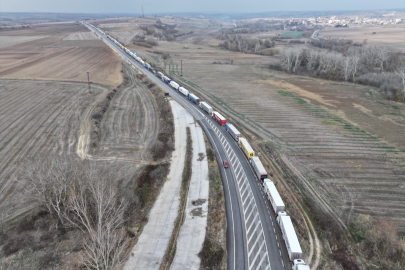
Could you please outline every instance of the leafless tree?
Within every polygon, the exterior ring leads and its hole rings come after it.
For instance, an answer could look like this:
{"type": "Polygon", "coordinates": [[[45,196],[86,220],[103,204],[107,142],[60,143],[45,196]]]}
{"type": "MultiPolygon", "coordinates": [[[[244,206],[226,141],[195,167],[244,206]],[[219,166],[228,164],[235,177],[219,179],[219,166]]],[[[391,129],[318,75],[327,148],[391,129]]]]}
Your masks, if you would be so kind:
{"type": "Polygon", "coordinates": [[[401,93],[402,97],[402,101],[405,101],[405,65],[402,65],[401,67],[397,69],[395,73],[401,78],[402,85],[402,89],[401,93]]]}
{"type": "Polygon", "coordinates": [[[128,176],[116,163],[108,164],[90,161],[85,161],[70,157],[58,157],[38,158],[25,164],[23,171],[24,178],[19,181],[38,203],[46,206],[49,212],[56,215],[64,226],[70,226],[81,230],[85,236],[83,244],[84,252],[82,259],[83,264],[89,269],[118,269],[123,258],[127,243],[124,227],[124,214],[128,205],[126,200],[120,198],[116,184],[118,180],[128,176]]]}
{"type": "Polygon", "coordinates": [[[349,57],[344,57],[343,61],[341,61],[342,65],[342,71],[343,69],[344,77],[345,81],[347,81],[352,73],[353,66],[352,65],[352,59],[349,57]]]}
{"type": "Polygon", "coordinates": [[[311,71],[316,68],[315,67],[317,63],[319,58],[319,54],[318,51],[309,49],[306,54],[307,56],[307,70],[310,71],[311,71]]]}
{"type": "Polygon", "coordinates": [[[95,170],[91,170],[83,177],[86,182],[73,188],[67,204],[67,209],[65,219],[73,226],[83,231],[87,237],[84,242],[85,257],[82,259],[88,269],[118,269],[126,247],[125,240],[125,233],[123,230],[124,218],[124,214],[127,204],[123,199],[119,200],[116,188],[111,183],[115,181],[110,176],[100,175],[95,170]]]}
{"type": "Polygon", "coordinates": [[[384,46],[380,46],[382,47],[375,47],[377,52],[376,51],[377,58],[380,64],[381,73],[382,72],[384,72],[384,64],[388,59],[390,55],[391,51],[386,47],[384,46]]]}
{"type": "Polygon", "coordinates": [[[301,48],[293,48],[292,55],[293,53],[293,58],[292,58],[294,62],[293,72],[295,73],[300,65],[302,61],[302,60],[301,56],[303,51],[302,50],[301,48]]]}

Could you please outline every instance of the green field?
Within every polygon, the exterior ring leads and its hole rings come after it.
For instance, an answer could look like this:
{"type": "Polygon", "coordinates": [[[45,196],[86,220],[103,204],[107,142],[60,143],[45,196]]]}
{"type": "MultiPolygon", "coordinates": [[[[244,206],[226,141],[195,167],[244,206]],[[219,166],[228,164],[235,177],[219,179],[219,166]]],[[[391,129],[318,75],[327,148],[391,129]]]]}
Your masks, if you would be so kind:
{"type": "Polygon", "coordinates": [[[280,34],[280,37],[295,38],[302,38],[302,34],[305,32],[301,31],[290,31],[288,32],[287,32],[280,34]]]}

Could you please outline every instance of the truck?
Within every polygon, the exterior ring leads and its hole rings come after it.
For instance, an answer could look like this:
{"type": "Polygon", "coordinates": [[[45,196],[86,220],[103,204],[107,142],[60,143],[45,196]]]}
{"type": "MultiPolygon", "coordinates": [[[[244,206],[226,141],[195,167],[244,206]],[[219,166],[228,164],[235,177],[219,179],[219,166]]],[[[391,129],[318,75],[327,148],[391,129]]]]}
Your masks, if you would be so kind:
{"type": "Polygon", "coordinates": [[[212,107],[205,102],[200,102],[200,105],[199,106],[205,111],[209,114],[211,115],[212,113],[212,109],[213,111],[212,107]]]}
{"type": "Polygon", "coordinates": [[[171,81],[170,84],[170,86],[176,90],[178,90],[179,86],[179,84],[174,81],[171,81]]]}
{"type": "Polygon", "coordinates": [[[157,72],[157,76],[161,78],[162,79],[164,75],[162,72],[157,72]]]}
{"type": "Polygon", "coordinates": [[[285,205],[277,190],[277,189],[274,184],[270,179],[264,179],[263,184],[264,190],[267,196],[268,200],[269,200],[276,215],[277,215],[282,212],[281,211],[285,212],[285,205]]]}
{"type": "Polygon", "coordinates": [[[288,253],[290,261],[292,262],[297,259],[301,259],[302,255],[302,251],[296,234],[290,217],[285,215],[281,216],[279,215],[277,218],[282,234],[288,253]]]}
{"type": "Polygon", "coordinates": [[[145,63],[141,58],[139,61],[143,66],[145,63]]]}
{"type": "Polygon", "coordinates": [[[300,259],[295,259],[292,264],[292,270],[310,270],[310,267],[307,265],[306,264],[304,260],[300,259]]]}
{"type": "Polygon", "coordinates": [[[189,93],[188,95],[188,99],[192,100],[195,104],[199,105],[200,101],[200,100],[196,95],[189,93]]]}
{"type": "Polygon", "coordinates": [[[171,81],[171,79],[165,76],[163,76],[162,79],[163,81],[169,84],[171,81]]]}
{"type": "Polygon", "coordinates": [[[232,125],[232,124],[229,123],[225,124],[225,129],[232,137],[235,141],[238,141],[241,136],[240,132],[232,125]]]}
{"type": "Polygon", "coordinates": [[[150,64],[146,63],[144,63],[144,66],[148,69],[152,68],[151,67],[150,64]]]}
{"type": "Polygon", "coordinates": [[[186,88],[182,87],[178,87],[180,88],[178,89],[180,93],[181,93],[185,96],[188,96],[189,92],[186,88]]]}
{"type": "Polygon", "coordinates": [[[251,156],[253,157],[250,157],[250,162],[258,179],[261,182],[259,183],[263,183],[264,179],[268,179],[268,175],[266,171],[259,158],[260,157],[255,156],[251,156]]]}
{"type": "Polygon", "coordinates": [[[226,124],[226,119],[219,113],[215,111],[213,111],[212,114],[212,116],[219,124],[224,125],[226,124]]]}
{"type": "Polygon", "coordinates": [[[254,151],[248,142],[245,138],[239,138],[239,145],[241,148],[243,152],[247,158],[248,159],[249,159],[253,156],[255,156],[255,152],[254,151]]]}

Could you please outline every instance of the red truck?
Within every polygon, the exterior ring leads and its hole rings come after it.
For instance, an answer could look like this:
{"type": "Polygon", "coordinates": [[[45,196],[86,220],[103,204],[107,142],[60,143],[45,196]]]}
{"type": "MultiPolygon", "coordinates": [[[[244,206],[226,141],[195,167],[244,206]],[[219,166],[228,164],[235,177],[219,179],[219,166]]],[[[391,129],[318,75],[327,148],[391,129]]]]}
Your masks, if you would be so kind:
{"type": "Polygon", "coordinates": [[[224,125],[226,124],[226,119],[219,113],[215,111],[212,114],[212,116],[219,124],[224,125]]]}

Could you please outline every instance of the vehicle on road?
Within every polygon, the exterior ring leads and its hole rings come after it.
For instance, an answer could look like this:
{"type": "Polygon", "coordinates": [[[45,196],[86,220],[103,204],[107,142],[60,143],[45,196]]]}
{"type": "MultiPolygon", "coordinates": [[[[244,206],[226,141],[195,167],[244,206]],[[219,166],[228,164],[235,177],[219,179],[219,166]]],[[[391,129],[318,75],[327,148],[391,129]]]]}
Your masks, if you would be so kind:
{"type": "Polygon", "coordinates": [[[188,98],[194,102],[195,104],[199,105],[200,101],[200,100],[196,95],[189,93],[188,96],[188,98]]]}
{"type": "Polygon", "coordinates": [[[170,84],[170,86],[176,90],[178,90],[179,86],[179,84],[174,81],[172,81],[168,84],[170,84]]]}
{"type": "Polygon", "coordinates": [[[307,264],[306,266],[305,260],[304,262],[302,259],[296,259],[295,261],[294,259],[292,266],[292,270],[310,270],[310,268],[307,264]]]}
{"type": "Polygon", "coordinates": [[[200,106],[199,104],[200,108],[201,108],[209,114],[211,115],[213,110],[213,108],[205,102],[200,102],[200,106]]]}
{"type": "Polygon", "coordinates": [[[274,184],[270,179],[264,179],[263,186],[268,199],[269,200],[276,215],[281,211],[285,211],[285,205],[274,184]]]}
{"type": "Polygon", "coordinates": [[[180,93],[181,93],[185,96],[188,96],[189,92],[186,88],[182,87],[178,87],[180,88],[178,89],[180,93]]]}
{"type": "Polygon", "coordinates": [[[223,162],[223,166],[224,168],[228,168],[229,166],[227,161],[225,159],[223,162]]]}
{"type": "Polygon", "coordinates": [[[163,81],[169,84],[171,81],[171,79],[165,76],[163,76],[162,79],[163,81]]]}
{"type": "Polygon", "coordinates": [[[245,138],[239,138],[239,145],[244,153],[248,160],[252,157],[255,156],[255,153],[253,149],[245,138]]]}
{"type": "Polygon", "coordinates": [[[268,179],[268,175],[262,163],[259,158],[260,157],[255,156],[251,156],[253,157],[250,157],[250,162],[259,181],[263,184],[264,179],[268,179]]]}
{"type": "Polygon", "coordinates": [[[212,116],[219,124],[223,125],[222,126],[226,124],[226,120],[225,117],[224,117],[219,113],[215,111],[212,112],[212,116]]]}
{"type": "Polygon", "coordinates": [[[302,255],[302,251],[295,231],[292,223],[291,220],[290,216],[284,215],[278,215],[277,220],[279,224],[285,244],[288,252],[289,258],[291,262],[297,259],[301,259],[302,255]]]}
{"type": "Polygon", "coordinates": [[[232,124],[228,123],[225,124],[225,129],[232,137],[235,141],[238,141],[241,136],[241,134],[232,124]]]}

